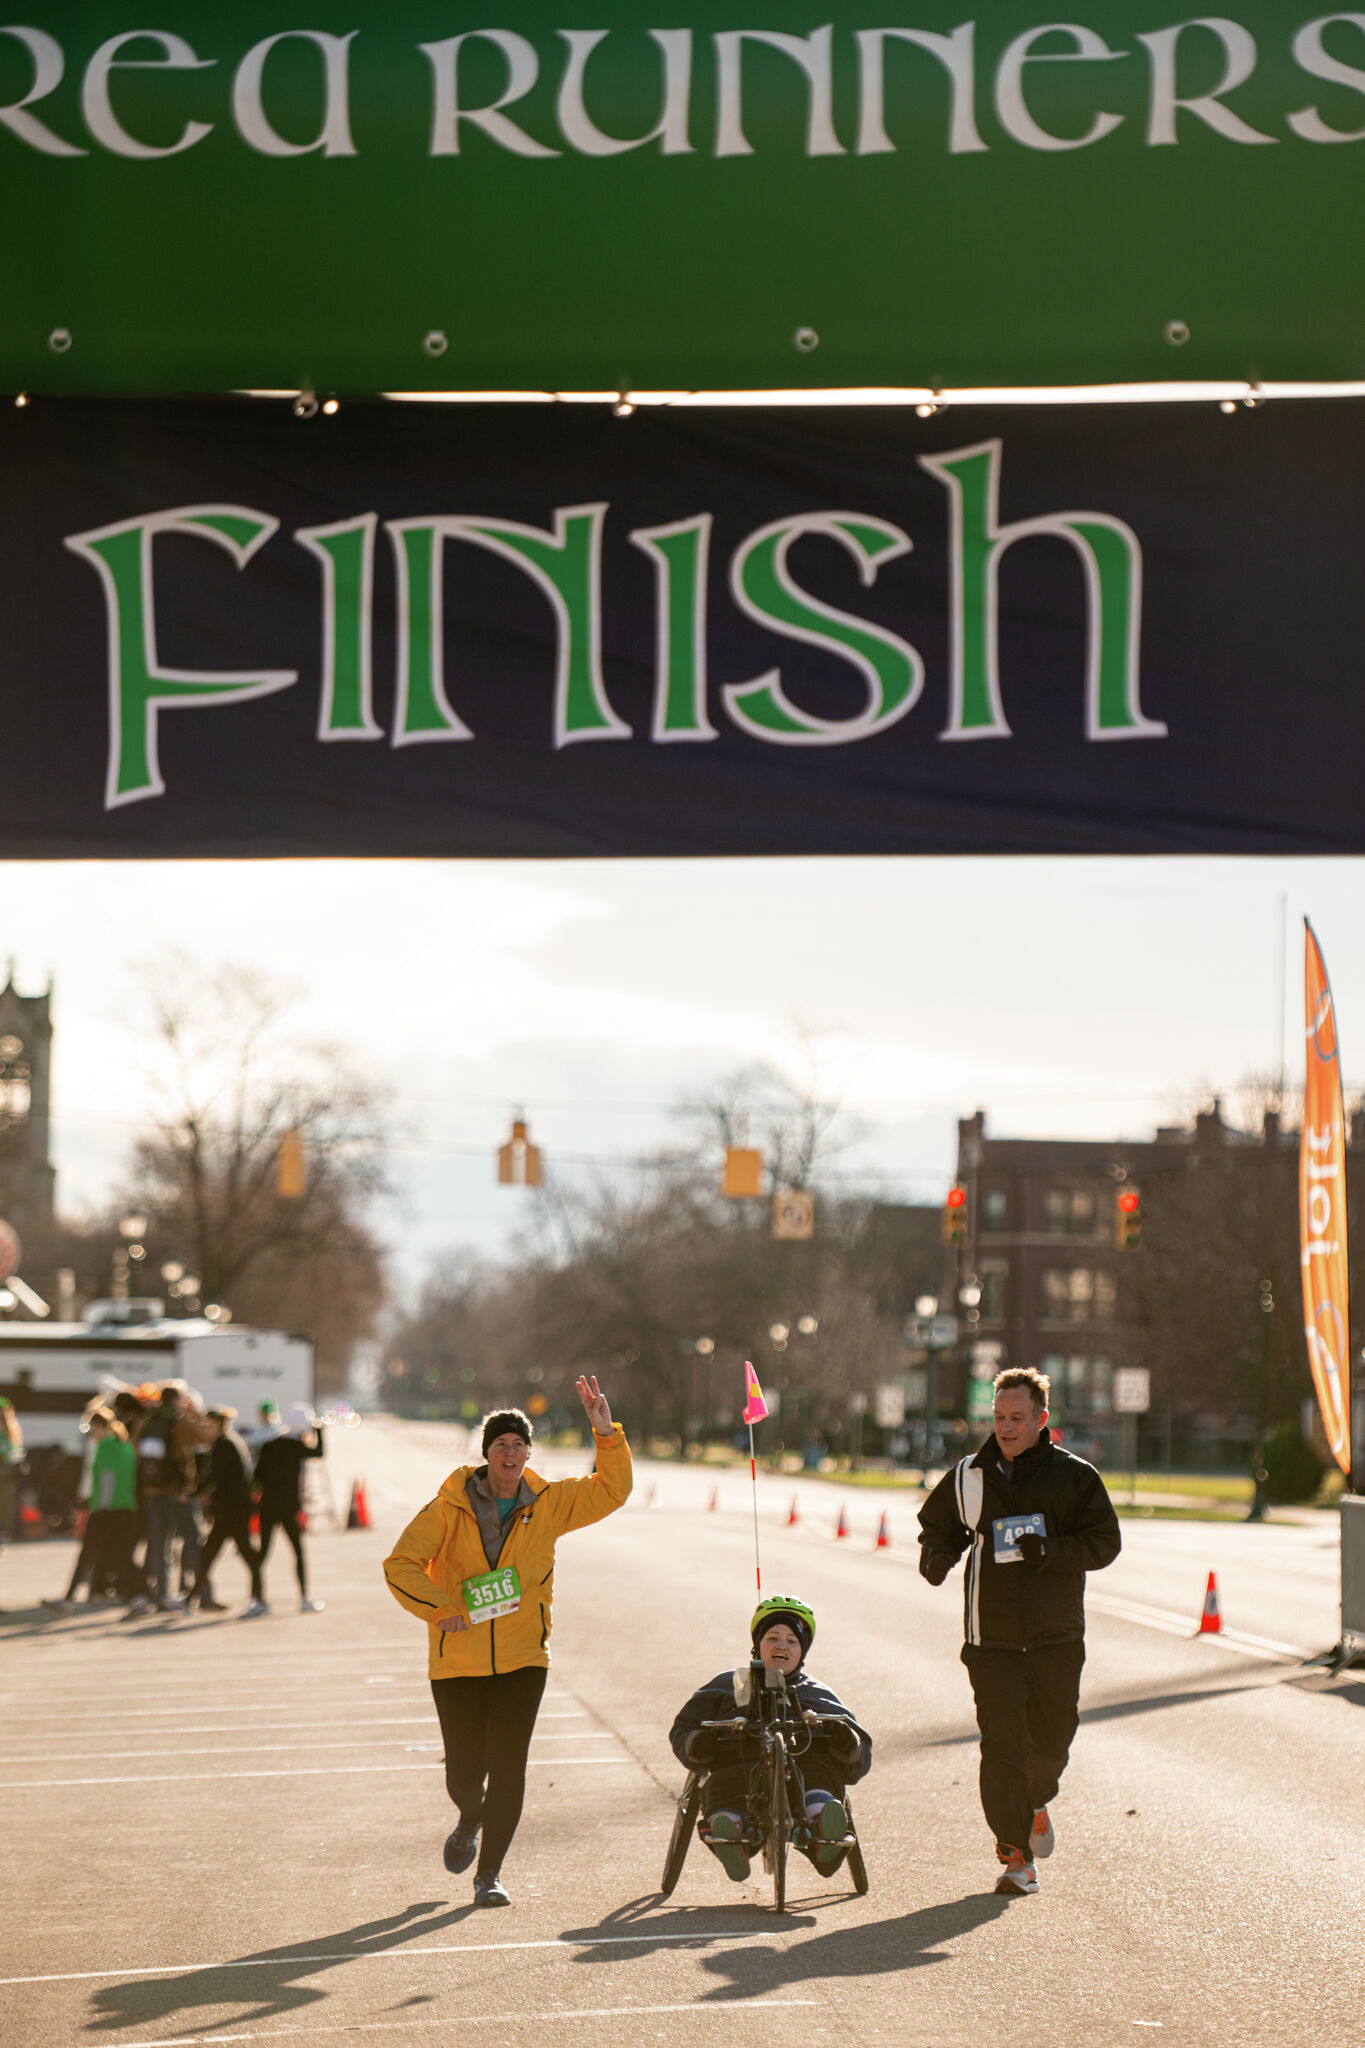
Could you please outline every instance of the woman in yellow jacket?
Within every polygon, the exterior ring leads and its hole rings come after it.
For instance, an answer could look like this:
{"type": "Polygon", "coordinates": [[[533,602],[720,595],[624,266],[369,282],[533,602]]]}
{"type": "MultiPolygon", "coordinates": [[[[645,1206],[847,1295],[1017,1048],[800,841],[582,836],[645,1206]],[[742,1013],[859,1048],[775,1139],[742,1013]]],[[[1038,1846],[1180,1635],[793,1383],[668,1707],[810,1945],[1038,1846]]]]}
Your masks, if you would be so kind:
{"type": "Polygon", "coordinates": [[[428,1624],[429,1675],[443,1735],[447,1789],[460,1818],[445,1844],[444,1865],[456,1875],[470,1868],[481,1829],[483,1838],[474,1882],[476,1906],[509,1905],[499,1870],[521,1816],[528,1748],[548,1674],[556,1539],[597,1521],[623,1505],[632,1488],[630,1448],[594,1378],[580,1378],[576,1388],[594,1432],[596,1457],[592,1475],[548,1483],[527,1468],[534,1427],[520,1410],[497,1411],[484,1419],[482,1438],[485,1465],[459,1467],[405,1530],[383,1567],[387,1584],[402,1607],[428,1624]]]}

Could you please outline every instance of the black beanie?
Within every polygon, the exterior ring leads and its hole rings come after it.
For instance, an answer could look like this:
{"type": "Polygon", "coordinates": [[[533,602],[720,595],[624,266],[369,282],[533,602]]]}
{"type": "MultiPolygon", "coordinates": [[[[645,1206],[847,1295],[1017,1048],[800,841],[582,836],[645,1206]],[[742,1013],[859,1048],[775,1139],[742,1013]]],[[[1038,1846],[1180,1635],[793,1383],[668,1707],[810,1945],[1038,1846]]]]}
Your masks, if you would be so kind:
{"type": "Polygon", "coordinates": [[[533,1440],[533,1426],[529,1418],[520,1410],[510,1409],[492,1413],[485,1417],[482,1432],[482,1453],[486,1459],[491,1443],[498,1437],[505,1434],[516,1434],[530,1447],[533,1440]]]}
{"type": "Polygon", "coordinates": [[[775,1609],[762,1615],[754,1630],[753,1647],[756,1654],[763,1636],[774,1624],[783,1624],[790,1628],[799,1640],[802,1650],[802,1662],[809,1653],[814,1636],[805,1618],[793,1610],[775,1609]]]}

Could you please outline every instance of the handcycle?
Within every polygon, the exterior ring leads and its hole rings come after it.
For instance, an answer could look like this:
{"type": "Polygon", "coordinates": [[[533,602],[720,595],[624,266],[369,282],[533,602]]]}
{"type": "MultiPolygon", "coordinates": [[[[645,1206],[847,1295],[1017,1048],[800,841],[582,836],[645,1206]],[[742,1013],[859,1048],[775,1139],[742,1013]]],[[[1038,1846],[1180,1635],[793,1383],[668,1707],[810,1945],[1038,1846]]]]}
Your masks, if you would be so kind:
{"type": "MultiPolygon", "coordinates": [[[[799,1762],[818,1730],[848,1726],[838,1717],[823,1717],[801,1710],[780,1672],[768,1671],[757,1661],[749,1668],[746,1699],[740,1700],[741,1674],[736,1674],[737,1703],[748,1708],[732,1717],[701,1723],[704,1729],[746,1737],[757,1749],[757,1759],[750,1767],[743,1845],[760,1851],[764,1869],[773,1877],[775,1911],[785,1910],[787,1856],[789,1848],[844,1847],[856,1892],[865,1896],[870,1883],[847,1794],[841,1801],[848,1818],[848,1833],[832,1842],[820,1836],[805,1814],[806,1793],[799,1762]]],[[[672,1894],[679,1880],[694,1833],[698,1831],[706,1772],[690,1770],[679,1795],[660,1888],[665,1897],[672,1894]]]]}

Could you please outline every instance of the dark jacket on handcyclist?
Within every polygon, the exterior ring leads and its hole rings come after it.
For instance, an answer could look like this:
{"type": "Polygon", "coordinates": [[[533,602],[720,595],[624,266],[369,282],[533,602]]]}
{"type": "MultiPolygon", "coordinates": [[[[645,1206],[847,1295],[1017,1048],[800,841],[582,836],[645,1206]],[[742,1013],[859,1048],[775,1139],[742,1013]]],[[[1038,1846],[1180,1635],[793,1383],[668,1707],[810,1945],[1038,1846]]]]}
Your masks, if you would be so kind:
{"type": "MultiPolygon", "coordinates": [[[[754,1735],[702,1728],[705,1721],[734,1718],[738,1713],[732,1672],[726,1670],[696,1692],[678,1713],[668,1737],[675,1755],[685,1767],[713,1772],[756,1762],[759,1754],[757,1735],[760,1723],[754,1722],[754,1735]]],[[[786,1681],[786,1691],[800,1709],[847,1723],[849,1734],[835,1745],[836,1738],[822,1730],[810,1730],[811,1742],[805,1754],[816,1760],[833,1760],[845,1783],[856,1783],[871,1768],[872,1738],[831,1688],[805,1674],[804,1669],[786,1681]]]]}
{"type": "Polygon", "coordinates": [[[1016,1649],[1083,1639],[1085,1574],[1111,1564],[1122,1544],[1117,1518],[1098,1471],[1056,1444],[1045,1427],[1036,1444],[1006,1467],[994,1434],[974,1457],[962,1461],[938,1483],[920,1512],[922,1572],[935,1559],[954,1564],[967,1551],[965,1583],[965,1638],[967,1645],[1016,1649]],[[999,1537],[994,1524],[1012,1518],[1041,1514],[1044,1523],[1042,1557],[1032,1564],[999,1537]]]}

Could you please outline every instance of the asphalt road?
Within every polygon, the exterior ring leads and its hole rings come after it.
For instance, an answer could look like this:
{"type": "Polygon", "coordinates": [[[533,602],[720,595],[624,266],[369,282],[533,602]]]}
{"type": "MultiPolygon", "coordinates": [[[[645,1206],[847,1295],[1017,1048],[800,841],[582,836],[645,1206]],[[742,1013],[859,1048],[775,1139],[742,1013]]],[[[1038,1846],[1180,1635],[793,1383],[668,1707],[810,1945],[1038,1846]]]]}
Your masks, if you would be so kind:
{"type": "MultiPolygon", "coordinates": [[[[313,1537],[318,1616],[299,1615],[287,1552],[271,1555],[269,1619],[37,1620],[31,1601],[61,1588],[70,1547],[37,1545],[0,1556],[0,1692],[7,1850],[0,1875],[0,2036],[8,2048],[131,2047],[365,2036],[418,2045],[442,2028],[488,2044],[751,2043],[787,2036],[952,2047],[1039,2038],[1091,2048],[1136,2041],[1302,2044],[1361,2040],[1359,1857],[1365,1806],[1365,1682],[1305,1674],[1297,1657],[1333,1639],[1336,1593],[1330,1522],[1262,1527],[1126,1521],[1124,1559],[1094,1581],[1082,1727],[1057,1808],[1058,1847],[1036,1900],[995,1898],[993,1849],[976,1805],[974,1729],[962,1666],[960,1585],[931,1591],[913,1571],[912,1502],[890,1507],[890,1550],[872,1548],[882,1497],[849,1496],[850,1536],[834,1539],[835,1489],[766,1481],[760,1502],[766,1588],[803,1591],[821,1617],[812,1668],[835,1684],[876,1736],[875,1766],[856,1803],[873,1888],[864,1900],[796,1860],[788,1914],[778,1920],[763,1882],[734,1887],[698,1845],[670,1902],[655,1892],[680,1774],[664,1740],[674,1710],[695,1684],[742,1655],[754,1581],[746,1486],[693,1471],[643,1465],[628,1509],[560,1547],[554,1670],[532,1753],[526,1818],[505,1868],[513,1909],[477,1915],[439,1857],[449,1825],[419,1629],[386,1595],[378,1569],[390,1537],[460,1456],[448,1431],[370,1422],[333,1440],[328,1459],[339,1504],[353,1472],[366,1474],[375,1529],[313,1537]],[[1218,1569],[1231,1638],[1192,1640],[1208,1568],[1218,1569]]],[[[224,1557],[215,1576],[220,1598],[245,1596],[240,1565],[224,1557]]]]}

